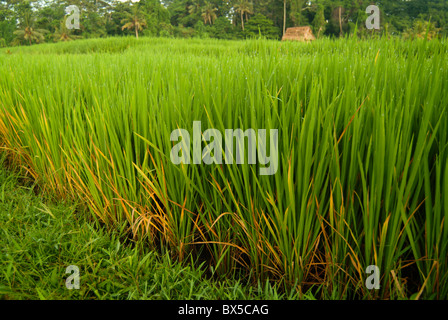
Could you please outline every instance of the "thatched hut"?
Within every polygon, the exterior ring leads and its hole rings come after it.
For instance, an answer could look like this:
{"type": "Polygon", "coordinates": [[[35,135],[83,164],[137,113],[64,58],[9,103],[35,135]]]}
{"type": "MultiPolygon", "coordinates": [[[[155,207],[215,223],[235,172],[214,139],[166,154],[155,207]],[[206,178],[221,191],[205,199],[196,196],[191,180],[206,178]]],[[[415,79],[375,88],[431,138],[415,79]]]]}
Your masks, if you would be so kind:
{"type": "Polygon", "coordinates": [[[304,26],[306,27],[296,27],[288,28],[283,36],[282,41],[312,41],[316,39],[312,32],[311,28],[308,26],[304,26]]]}

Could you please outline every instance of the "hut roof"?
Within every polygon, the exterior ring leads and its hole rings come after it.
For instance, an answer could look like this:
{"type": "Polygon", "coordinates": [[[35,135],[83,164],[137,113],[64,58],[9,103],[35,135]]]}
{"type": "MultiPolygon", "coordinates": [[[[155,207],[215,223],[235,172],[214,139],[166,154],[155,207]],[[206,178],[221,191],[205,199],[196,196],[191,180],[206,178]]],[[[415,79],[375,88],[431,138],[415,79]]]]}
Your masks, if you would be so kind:
{"type": "Polygon", "coordinates": [[[315,38],[310,27],[308,26],[305,26],[301,27],[296,27],[288,28],[283,36],[282,41],[290,40],[301,41],[310,41],[315,40],[315,38]]]}

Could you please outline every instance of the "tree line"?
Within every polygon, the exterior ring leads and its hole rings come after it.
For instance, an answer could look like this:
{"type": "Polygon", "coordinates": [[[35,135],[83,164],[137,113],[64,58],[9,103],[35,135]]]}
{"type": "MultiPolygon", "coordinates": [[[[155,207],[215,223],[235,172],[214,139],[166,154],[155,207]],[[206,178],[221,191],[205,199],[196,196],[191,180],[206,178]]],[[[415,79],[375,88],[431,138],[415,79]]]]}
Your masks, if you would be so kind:
{"type": "Polygon", "coordinates": [[[295,26],[311,26],[316,37],[341,37],[355,34],[361,37],[367,37],[377,34],[415,38],[424,36],[437,37],[447,36],[448,16],[448,0],[380,0],[376,1],[356,0],[142,0],[138,2],[111,0],[2,0],[0,4],[0,46],[21,45],[30,45],[34,43],[68,41],[76,39],[127,35],[146,36],[215,38],[224,39],[241,39],[260,36],[279,40],[287,28],[295,26]],[[381,12],[381,29],[377,31],[367,30],[364,24],[369,14],[364,11],[371,4],[377,5],[381,12]],[[65,8],[75,4],[80,10],[80,29],[67,29],[66,20],[68,16],[65,8]]]}

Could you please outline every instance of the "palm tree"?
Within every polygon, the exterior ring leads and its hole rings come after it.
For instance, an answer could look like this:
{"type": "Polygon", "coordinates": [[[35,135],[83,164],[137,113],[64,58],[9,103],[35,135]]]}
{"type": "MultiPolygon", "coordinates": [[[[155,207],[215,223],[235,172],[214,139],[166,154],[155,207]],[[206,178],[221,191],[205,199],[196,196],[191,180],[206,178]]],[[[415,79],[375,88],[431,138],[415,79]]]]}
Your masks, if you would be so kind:
{"type": "Polygon", "coordinates": [[[286,32],[286,9],[287,3],[286,1],[288,0],[284,0],[283,5],[283,36],[286,32]]]}
{"type": "Polygon", "coordinates": [[[122,30],[129,29],[134,29],[135,31],[136,37],[138,40],[138,32],[139,30],[143,30],[143,28],[147,26],[146,20],[142,17],[140,12],[138,10],[138,5],[136,4],[135,3],[133,13],[126,12],[127,17],[120,22],[125,24],[122,26],[122,30]]]}
{"type": "Polygon", "coordinates": [[[39,43],[44,41],[45,39],[44,34],[49,32],[47,31],[49,30],[41,29],[34,29],[34,20],[33,20],[31,15],[30,14],[26,14],[24,18],[23,25],[22,29],[17,30],[13,33],[16,37],[16,41],[21,42],[23,39],[23,41],[27,41],[31,46],[33,42],[39,43]]]}
{"type": "Polygon", "coordinates": [[[60,25],[60,28],[56,30],[54,34],[54,38],[56,42],[60,41],[64,41],[64,42],[82,38],[81,36],[74,35],[71,30],[68,29],[66,25],[65,21],[62,21],[60,25]]]}
{"type": "Polygon", "coordinates": [[[188,6],[188,13],[191,15],[193,15],[200,10],[200,4],[199,0],[192,0],[192,4],[188,6]]]}
{"type": "Polygon", "coordinates": [[[247,0],[240,0],[235,6],[235,10],[240,13],[242,26],[242,30],[244,30],[244,15],[245,17],[247,22],[248,18],[248,14],[253,14],[253,4],[248,2],[247,0]]]}
{"type": "Polygon", "coordinates": [[[325,31],[326,23],[326,21],[324,13],[324,6],[319,4],[316,8],[316,13],[314,18],[312,22],[313,27],[315,32],[317,29],[317,38],[321,38],[320,37],[321,32],[325,31]]]}
{"type": "Polygon", "coordinates": [[[207,2],[205,3],[205,7],[202,11],[202,16],[204,20],[204,24],[207,24],[207,20],[212,25],[217,17],[216,13],[215,13],[218,9],[214,7],[213,6],[211,3],[207,2]]]}

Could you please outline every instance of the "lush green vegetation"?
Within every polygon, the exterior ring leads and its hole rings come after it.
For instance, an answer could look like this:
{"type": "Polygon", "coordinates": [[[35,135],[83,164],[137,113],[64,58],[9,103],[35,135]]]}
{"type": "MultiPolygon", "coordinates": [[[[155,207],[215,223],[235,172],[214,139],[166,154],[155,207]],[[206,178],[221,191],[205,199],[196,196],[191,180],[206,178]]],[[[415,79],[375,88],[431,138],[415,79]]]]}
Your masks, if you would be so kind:
{"type": "Polygon", "coordinates": [[[173,261],[168,254],[160,255],[148,250],[143,240],[131,240],[125,226],[108,231],[85,212],[79,210],[78,206],[68,203],[57,203],[47,199],[44,194],[38,193],[36,185],[22,173],[6,171],[3,152],[0,161],[0,231],[0,299],[177,299],[262,299],[266,300],[279,299],[313,299],[311,295],[299,296],[297,292],[292,291],[288,294],[280,293],[274,285],[259,283],[255,286],[249,286],[239,279],[214,280],[199,263],[183,264],[173,261]],[[65,285],[65,280],[69,275],[64,272],[69,265],[77,265],[80,269],[80,290],[68,290],[65,285]]]}
{"type": "Polygon", "coordinates": [[[338,37],[356,33],[358,36],[369,37],[378,33],[408,38],[423,37],[428,29],[433,37],[447,36],[448,27],[448,0],[414,0],[408,1],[386,0],[377,1],[363,0],[256,0],[141,0],[136,3],[113,0],[1,0],[0,5],[0,47],[15,45],[29,45],[34,43],[68,41],[82,37],[91,38],[130,35],[162,36],[163,37],[241,39],[261,34],[265,37],[279,39],[287,27],[310,25],[317,37],[338,37]],[[364,27],[368,15],[365,9],[372,4],[378,5],[381,11],[381,30],[372,33],[364,27]],[[71,5],[76,5],[80,11],[80,28],[75,30],[66,29],[65,22],[69,16],[64,10],[71,5]]]}
{"type": "Polygon", "coordinates": [[[321,40],[308,44],[269,41],[175,40],[155,38],[128,39],[80,40],[77,45],[59,44],[4,49],[0,54],[0,139],[12,166],[25,168],[43,192],[59,200],[78,202],[109,227],[128,226],[134,238],[141,239],[151,249],[169,251],[173,259],[188,260],[190,255],[203,259],[218,276],[231,276],[238,270],[253,282],[273,280],[283,287],[304,293],[314,286],[322,289],[316,298],[386,297],[448,298],[448,230],[445,223],[448,213],[448,123],[446,105],[448,93],[447,41],[403,41],[383,39],[364,41],[353,38],[335,41],[321,40]],[[279,129],[279,167],[275,176],[258,175],[259,165],[174,165],[170,160],[170,133],[179,127],[191,131],[194,120],[202,121],[202,129],[279,129]],[[378,265],[381,271],[381,289],[369,291],[365,288],[366,266],[378,265]]]}

